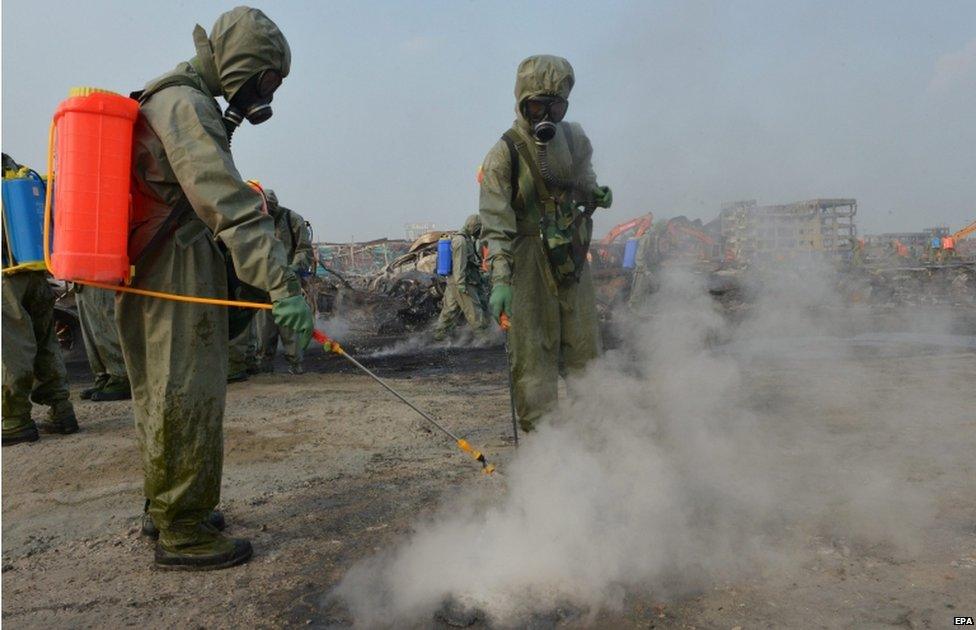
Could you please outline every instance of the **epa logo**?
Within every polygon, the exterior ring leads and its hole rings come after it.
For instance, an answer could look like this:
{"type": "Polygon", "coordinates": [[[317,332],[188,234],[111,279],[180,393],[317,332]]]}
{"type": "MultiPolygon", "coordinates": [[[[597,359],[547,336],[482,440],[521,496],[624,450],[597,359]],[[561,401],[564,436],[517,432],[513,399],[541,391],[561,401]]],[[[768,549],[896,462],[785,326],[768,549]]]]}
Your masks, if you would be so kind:
{"type": "Polygon", "coordinates": [[[963,625],[966,626],[974,626],[974,617],[970,616],[964,616],[962,617],[954,617],[954,625],[959,626],[963,625]]]}

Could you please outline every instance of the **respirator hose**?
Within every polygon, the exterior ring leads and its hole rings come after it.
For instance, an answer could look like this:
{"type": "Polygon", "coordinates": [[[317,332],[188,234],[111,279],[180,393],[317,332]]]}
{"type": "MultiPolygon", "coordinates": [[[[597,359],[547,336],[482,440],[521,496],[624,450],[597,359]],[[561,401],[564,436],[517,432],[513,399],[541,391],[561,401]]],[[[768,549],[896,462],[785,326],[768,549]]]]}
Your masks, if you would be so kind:
{"type": "Polygon", "coordinates": [[[582,200],[578,201],[578,205],[584,205],[590,213],[595,209],[595,203],[592,199],[592,191],[585,190],[580,188],[577,180],[565,180],[557,178],[552,174],[548,158],[548,144],[536,142],[537,155],[540,174],[543,180],[551,189],[571,191],[574,196],[582,194],[582,200]]]}

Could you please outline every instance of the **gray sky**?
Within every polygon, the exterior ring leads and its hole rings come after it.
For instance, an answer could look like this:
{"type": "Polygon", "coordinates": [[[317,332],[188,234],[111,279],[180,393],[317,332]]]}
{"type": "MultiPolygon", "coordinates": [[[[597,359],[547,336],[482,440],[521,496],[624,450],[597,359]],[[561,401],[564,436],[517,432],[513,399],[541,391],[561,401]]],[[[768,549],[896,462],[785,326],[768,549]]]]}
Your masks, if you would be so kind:
{"type": "MultiPolygon", "coordinates": [[[[429,221],[455,228],[477,207],[476,171],[485,153],[512,121],[514,69],[524,56],[545,52],[568,57],[578,76],[567,118],[581,122],[593,142],[599,180],[615,189],[614,208],[597,214],[597,231],[649,210],[660,216],[713,217],[723,201],[750,198],[769,203],[820,197],[857,197],[861,232],[913,230],[944,223],[956,229],[976,215],[976,2],[781,2],[465,2],[301,2],[296,0],[259,3],[289,38],[294,69],[274,99],[275,118],[260,127],[246,125],[234,135],[235,158],[242,173],[276,190],[281,201],[312,220],[319,240],[402,236],[405,221],[429,221]]],[[[191,30],[197,21],[209,29],[217,15],[234,4],[206,0],[158,2],[94,0],[84,2],[4,1],[2,7],[2,145],[16,160],[43,168],[49,118],[71,85],[92,85],[127,93],[194,54],[191,30]]]]}

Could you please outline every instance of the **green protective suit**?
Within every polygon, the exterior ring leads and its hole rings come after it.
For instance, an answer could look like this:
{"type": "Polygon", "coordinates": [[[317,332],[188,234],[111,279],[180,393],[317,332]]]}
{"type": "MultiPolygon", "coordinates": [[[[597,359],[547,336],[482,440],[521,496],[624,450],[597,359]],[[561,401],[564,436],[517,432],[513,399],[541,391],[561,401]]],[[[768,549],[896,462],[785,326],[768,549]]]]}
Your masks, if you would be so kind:
{"type": "Polygon", "coordinates": [[[2,417],[3,433],[7,433],[34,426],[31,416],[31,401],[51,407],[49,417],[54,421],[74,413],[69,394],[66,370],[54,328],[54,312],[55,298],[44,271],[23,271],[2,275],[2,417]]]}
{"type": "Polygon", "coordinates": [[[233,375],[243,373],[255,373],[259,370],[258,351],[258,341],[256,327],[256,313],[248,325],[235,337],[229,340],[228,374],[233,375]]]}
{"type": "MultiPolygon", "coordinates": [[[[268,293],[273,301],[300,294],[299,279],[287,265],[284,249],[274,236],[273,219],[262,212],[262,198],[241,178],[232,158],[217,96],[231,97],[254,73],[273,68],[287,76],[290,64],[289,45],[274,23],[258,10],[240,7],[219,16],[208,38],[199,25],[194,32],[198,56],[146,85],[149,98],[142,103],[133,141],[134,210],[129,248],[137,267],[133,285],[143,289],[226,299],[228,292],[225,260],[216,242],[226,245],[240,280],[268,293]],[[192,206],[146,256],[140,254],[185,194],[192,206]],[[180,82],[152,94],[153,88],[176,77],[180,82]]],[[[224,308],[123,294],[118,297],[116,314],[133,393],[137,431],[143,460],[148,511],[160,531],[160,545],[168,551],[223,544],[216,532],[201,525],[219,500],[223,447],[222,431],[228,363],[228,315],[224,308]]]]}
{"type": "MultiPolygon", "coordinates": [[[[276,193],[270,189],[265,189],[269,214],[273,217],[275,225],[275,235],[284,246],[289,266],[297,273],[310,273],[314,268],[313,248],[305,220],[300,214],[279,204],[276,193]]],[[[283,346],[286,358],[291,365],[301,364],[304,356],[304,350],[299,342],[298,335],[287,329],[280,329],[275,323],[270,312],[263,311],[256,314],[257,331],[260,361],[268,366],[273,362],[278,346],[279,335],[283,346]]]]}
{"type": "Polygon", "coordinates": [[[77,284],[75,288],[76,300],[86,353],[96,384],[111,387],[128,387],[129,382],[120,342],[118,329],[115,318],[115,292],[77,284]]]}
{"type": "MultiPolygon", "coordinates": [[[[558,375],[580,370],[602,351],[591,273],[588,264],[584,265],[579,281],[556,282],[540,232],[540,221],[544,201],[537,192],[529,165],[518,154],[518,194],[512,199],[512,165],[507,144],[500,140],[487,154],[481,169],[480,210],[484,237],[488,242],[492,284],[510,284],[513,293],[509,345],[516,407],[522,428],[528,432],[556,404],[558,375]]],[[[531,136],[531,125],[521,114],[519,104],[530,96],[557,95],[567,99],[575,81],[572,67],[566,59],[550,56],[534,56],[523,61],[518,68],[515,90],[517,118],[512,128],[537,156],[538,150],[531,136]]],[[[591,163],[592,146],[581,127],[575,123],[561,122],[547,148],[549,165],[553,175],[561,181],[576,181],[576,190],[589,191],[597,184],[591,163]]],[[[573,194],[572,190],[550,187],[550,194],[564,205],[573,194]]]]}
{"type": "Polygon", "coordinates": [[[487,308],[482,289],[481,255],[477,245],[481,232],[481,221],[479,215],[470,215],[466,221],[460,232],[451,238],[452,263],[452,273],[447,279],[441,312],[435,327],[435,338],[440,340],[445,338],[456,325],[461,315],[474,330],[481,331],[488,325],[487,308]]]}

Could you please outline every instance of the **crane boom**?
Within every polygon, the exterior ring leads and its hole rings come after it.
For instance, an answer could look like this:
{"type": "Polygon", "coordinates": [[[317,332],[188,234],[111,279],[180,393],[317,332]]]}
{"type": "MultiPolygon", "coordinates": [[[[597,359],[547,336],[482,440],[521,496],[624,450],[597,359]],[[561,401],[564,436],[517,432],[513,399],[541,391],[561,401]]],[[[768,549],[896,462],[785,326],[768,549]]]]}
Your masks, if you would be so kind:
{"type": "Polygon", "coordinates": [[[976,232],[976,219],[968,225],[954,233],[950,236],[955,240],[960,240],[965,238],[974,232],[976,232]]]}

